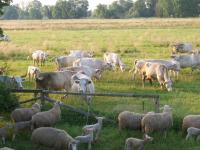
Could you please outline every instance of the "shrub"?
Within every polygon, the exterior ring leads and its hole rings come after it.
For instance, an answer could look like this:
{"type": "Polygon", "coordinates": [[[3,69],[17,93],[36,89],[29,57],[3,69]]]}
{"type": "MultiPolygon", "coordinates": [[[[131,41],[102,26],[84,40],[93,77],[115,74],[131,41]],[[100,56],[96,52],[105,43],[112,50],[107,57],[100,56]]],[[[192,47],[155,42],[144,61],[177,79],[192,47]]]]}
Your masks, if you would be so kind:
{"type": "Polygon", "coordinates": [[[13,110],[14,109],[19,106],[19,100],[18,102],[19,97],[14,94],[13,94],[6,88],[5,84],[0,83],[0,108],[1,112],[9,112],[13,110]]]}

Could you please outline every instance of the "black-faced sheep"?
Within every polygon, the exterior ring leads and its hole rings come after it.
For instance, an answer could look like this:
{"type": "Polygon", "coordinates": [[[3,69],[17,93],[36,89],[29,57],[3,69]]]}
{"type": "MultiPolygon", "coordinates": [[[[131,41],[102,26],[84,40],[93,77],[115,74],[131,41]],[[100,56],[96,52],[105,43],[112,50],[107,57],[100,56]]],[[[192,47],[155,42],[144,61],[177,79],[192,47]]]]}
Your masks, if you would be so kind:
{"type": "Polygon", "coordinates": [[[32,134],[31,139],[32,143],[35,145],[36,149],[37,150],[39,150],[41,146],[44,146],[52,148],[56,150],[65,149],[76,150],[77,141],[72,138],[66,131],[50,127],[41,127],[36,129],[35,129],[32,134]]]}

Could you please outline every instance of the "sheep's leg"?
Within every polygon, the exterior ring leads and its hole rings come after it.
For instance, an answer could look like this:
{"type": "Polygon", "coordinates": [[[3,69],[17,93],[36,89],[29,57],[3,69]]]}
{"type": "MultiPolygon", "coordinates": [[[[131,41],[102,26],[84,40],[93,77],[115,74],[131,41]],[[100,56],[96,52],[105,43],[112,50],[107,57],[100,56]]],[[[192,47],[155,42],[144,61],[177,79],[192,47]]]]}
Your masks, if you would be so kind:
{"type": "Polygon", "coordinates": [[[2,137],[2,143],[5,144],[5,137],[2,137]]]}
{"type": "Polygon", "coordinates": [[[190,136],[191,135],[187,134],[186,139],[187,140],[189,140],[190,136]]]}
{"type": "Polygon", "coordinates": [[[101,131],[97,131],[95,139],[96,142],[99,138],[100,132],[101,131]]]}
{"type": "Polygon", "coordinates": [[[200,139],[200,135],[198,135],[196,139],[198,142],[200,139]]]}
{"type": "Polygon", "coordinates": [[[36,146],[35,144],[35,149],[38,150],[40,150],[40,145],[38,143],[36,146]]]}
{"type": "Polygon", "coordinates": [[[14,134],[13,132],[12,141],[14,141],[16,137],[16,136],[15,132],[14,134]]]}
{"type": "Polygon", "coordinates": [[[91,142],[89,142],[88,145],[88,150],[91,150],[91,142]]]}
{"type": "Polygon", "coordinates": [[[143,88],[144,88],[146,77],[145,75],[142,75],[142,84],[143,88]]]}
{"type": "Polygon", "coordinates": [[[163,131],[164,133],[164,138],[168,137],[167,136],[167,131],[163,131]]]}

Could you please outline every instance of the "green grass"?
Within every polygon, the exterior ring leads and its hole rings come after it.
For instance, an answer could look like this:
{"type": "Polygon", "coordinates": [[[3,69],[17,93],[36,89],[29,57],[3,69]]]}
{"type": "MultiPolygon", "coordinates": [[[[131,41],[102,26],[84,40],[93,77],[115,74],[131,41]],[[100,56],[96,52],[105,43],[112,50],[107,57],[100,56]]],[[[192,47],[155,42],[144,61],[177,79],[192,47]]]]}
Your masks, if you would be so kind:
{"type": "MultiPolygon", "coordinates": [[[[169,59],[171,54],[171,44],[184,41],[193,43],[196,49],[200,49],[200,40],[199,42],[200,28],[199,19],[190,19],[190,22],[195,22],[195,25],[189,25],[187,20],[170,20],[167,25],[164,25],[168,20],[153,20],[152,23],[149,19],[147,25],[145,24],[147,20],[140,20],[141,27],[132,25],[123,27],[128,21],[117,21],[118,29],[112,21],[105,20],[101,21],[97,20],[93,21],[89,21],[88,26],[92,24],[101,25],[99,29],[86,27],[80,30],[79,25],[82,26],[81,22],[72,21],[75,27],[71,30],[68,28],[62,28],[60,25],[52,30],[51,28],[44,29],[39,26],[33,30],[27,29],[20,30],[17,26],[15,31],[11,27],[6,28],[5,33],[11,37],[12,41],[8,43],[0,42],[0,67],[6,60],[10,69],[8,75],[21,75],[25,74],[28,65],[32,65],[32,61],[25,59],[36,49],[43,49],[51,55],[45,67],[40,68],[43,72],[56,70],[55,64],[50,60],[59,55],[67,54],[70,49],[78,49],[93,50],[98,58],[102,58],[104,51],[113,51],[118,53],[122,56],[122,60],[127,64],[130,69],[135,59],[146,58],[158,58],[169,59]],[[107,28],[111,24],[113,28],[107,28]]],[[[153,87],[146,83],[143,89],[140,77],[137,77],[135,81],[131,80],[131,76],[128,72],[122,73],[120,71],[112,72],[105,72],[101,81],[95,81],[95,86],[96,92],[109,93],[109,92],[128,93],[151,94],[160,94],[160,105],[168,104],[173,107],[174,121],[174,126],[170,131],[166,139],[159,133],[151,133],[155,140],[146,146],[146,149],[153,150],[199,150],[200,143],[195,141],[186,142],[181,132],[181,128],[182,118],[188,114],[200,114],[200,104],[199,96],[200,88],[200,72],[196,71],[191,74],[189,69],[185,69],[180,72],[180,77],[178,81],[174,80],[173,87],[173,92],[169,93],[165,91],[160,90],[158,83],[154,82],[153,87]]],[[[131,98],[95,97],[92,106],[92,111],[100,115],[104,115],[116,121],[118,113],[124,110],[128,110],[138,112],[143,112],[142,107],[143,99],[145,103],[145,108],[144,112],[153,111],[153,104],[149,99],[131,98]]],[[[142,137],[142,133],[138,131],[127,130],[119,132],[116,124],[110,124],[105,122],[100,141],[92,146],[94,150],[118,150],[123,149],[125,139],[129,137],[142,137]]],[[[62,110],[62,120],[55,126],[64,129],[74,137],[81,134],[81,127],[86,124],[86,118],[78,114],[62,110]]],[[[17,142],[13,143],[9,141],[6,145],[14,148],[17,150],[27,149],[31,150],[34,149],[30,141],[30,134],[23,134],[17,137],[17,142]]],[[[86,105],[79,100],[78,98],[70,97],[63,102],[80,108],[87,109],[86,105]]],[[[34,83],[27,80],[24,84],[25,88],[34,88],[34,83]]],[[[20,94],[21,101],[26,99],[31,98],[32,94],[20,94]]],[[[5,120],[2,121],[3,124],[9,121],[9,114],[6,114],[5,120]]],[[[77,148],[81,150],[87,149],[87,145],[81,145],[77,148]]],[[[59,99],[61,96],[52,95],[52,98],[59,99]]],[[[95,119],[90,119],[89,123],[95,122],[95,119]]],[[[40,22],[34,21],[34,25],[40,24],[40,22]]],[[[83,20],[84,25],[87,24],[87,20],[83,20]]],[[[65,26],[68,22],[60,22],[65,26]]],[[[46,24],[51,24],[48,20],[46,24]]],[[[7,22],[12,24],[16,22],[7,22]]],[[[47,106],[46,109],[51,107],[47,106]]],[[[52,24],[55,24],[55,20],[52,24]]]]}

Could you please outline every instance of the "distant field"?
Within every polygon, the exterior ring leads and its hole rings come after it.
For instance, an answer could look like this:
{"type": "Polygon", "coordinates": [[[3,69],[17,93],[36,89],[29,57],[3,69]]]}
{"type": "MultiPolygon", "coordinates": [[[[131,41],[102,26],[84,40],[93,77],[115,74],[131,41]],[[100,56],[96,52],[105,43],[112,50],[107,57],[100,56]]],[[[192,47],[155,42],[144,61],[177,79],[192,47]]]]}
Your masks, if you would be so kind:
{"type": "MultiPolygon", "coordinates": [[[[49,59],[46,65],[40,69],[43,71],[55,71],[56,67],[53,61],[56,56],[68,54],[70,49],[77,49],[90,50],[94,51],[97,58],[102,58],[104,52],[109,51],[113,51],[119,53],[129,68],[131,68],[134,60],[142,58],[157,58],[170,59],[171,51],[171,45],[176,42],[190,42],[194,45],[195,49],[200,49],[200,19],[141,19],[119,20],[61,20],[29,21],[0,21],[0,26],[4,29],[6,34],[10,36],[12,42],[0,42],[0,66],[6,61],[10,67],[9,75],[21,75],[25,73],[28,65],[32,65],[32,60],[25,60],[30,53],[37,49],[43,49],[49,53],[49,59]]],[[[200,114],[200,95],[200,72],[196,71],[191,74],[190,69],[182,70],[178,81],[173,79],[173,92],[169,93],[165,91],[161,91],[159,85],[155,81],[152,87],[147,82],[145,88],[142,88],[140,76],[135,81],[131,80],[131,76],[128,72],[122,73],[120,71],[112,72],[105,72],[101,81],[95,81],[95,87],[96,91],[105,93],[113,92],[151,94],[159,94],[161,98],[161,105],[168,104],[173,107],[174,119],[174,127],[169,133],[167,139],[162,138],[162,134],[156,133],[150,134],[154,137],[154,141],[146,146],[146,150],[199,150],[200,143],[195,141],[186,142],[181,132],[181,122],[183,117],[188,114],[200,114]]],[[[93,103],[93,111],[116,120],[117,116],[120,111],[127,110],[138,112],[142,112],[142,101],[147,99],[142,99],[95,97],[93,103]]],[[[117,129],[117,125],[110,125],[106,123],[101,136],[100,141],[92,146],[94,150],[122,150],[124,146],[124,142],[126,138],[131,136],[141,138],[143,133],[136,131],[126,130],[120,133],[117,129]]],[[[76,136],[80,134],[82,126],[86,124],[86,119],[80,115],[63,110],[62,119],[57,126],[68,131],[72,136],[76,136]]],[[[17,150],[27,149],[32,150],[34,149],[29,140],[29,135],[22,135],[17,138],[17,142],[13,143],[9,142],[7,146],[13,147],[17,150]]],[[[88,109],[78,100],[70,97],[66,102],[77,107],[82,107],[88,109]]],[[[151,102],[145,101],[145,112],[154,110],[151,102]]],[[[24,84],[25,88],[34,88],[34,82],[29,82],[27,78],[24,84]]],[[[32,95],[22,95],[21,100],[29,98],[32,95]]],[[[78,150],[82,150],[87,149],[87,146],[79,146],[78,150]]],[[[9,114],[3,122],[4,123],[9,120],[9,114]]],[[[60,99],[60,96],[54,96],[55,99],[60,99]]]]}

